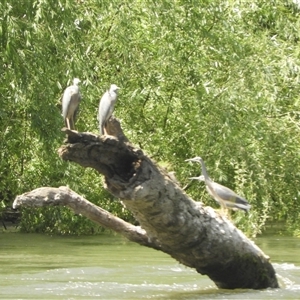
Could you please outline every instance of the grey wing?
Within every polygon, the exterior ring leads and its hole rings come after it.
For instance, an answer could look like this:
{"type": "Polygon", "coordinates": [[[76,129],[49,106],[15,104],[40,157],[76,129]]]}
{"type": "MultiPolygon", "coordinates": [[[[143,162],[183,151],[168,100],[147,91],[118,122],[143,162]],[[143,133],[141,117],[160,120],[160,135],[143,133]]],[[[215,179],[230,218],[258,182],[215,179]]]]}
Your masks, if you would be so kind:
{"type": "Polygon", "coordinates": [[[240,196],[230,189],[224,186],[214,182],[213,185],[214,190],[217,195],[222,199],[226,201],[229,201],[241,204],[248,204],[247,200],[240,196]]]}
{"type": "Polygon", "coordinates": [[[74,118],[74,123],[76,121],[79,110],[79,106],[81,99],[81,95],[79,95],[81,94],[77,95],[78,101],[77,99],[78,103],[77,106],[75,110],[73,118],[74,118]]]}
{"type": "Polygon", "coordinates": [[[69,108],[71,101],[71,96],[72,96],[69,86],[64,92],[62,99],[62,114],[64,118],[66,118],[68,114],[69,108]]]}

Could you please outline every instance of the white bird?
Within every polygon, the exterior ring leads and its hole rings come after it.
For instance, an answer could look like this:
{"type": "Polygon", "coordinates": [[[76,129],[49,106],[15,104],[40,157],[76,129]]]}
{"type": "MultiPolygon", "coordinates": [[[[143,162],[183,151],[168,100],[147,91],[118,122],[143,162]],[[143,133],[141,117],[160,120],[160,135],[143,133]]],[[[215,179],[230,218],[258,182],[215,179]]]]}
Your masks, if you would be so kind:
{"type": "Polygon", "coordinates": [[[100,135],[106,134],[106,129],[105,129],[107,121],[108,121],[112,114],[114,110],[114,106],[117,100],[119,87],[117,85],[113,84],[109,87],[111,88],[105,92],[101,99],[99,104],[98,115],[99,127],[100,135]]]}
{"type": "Polygon", "coordinates": [[[79,88],[79,83],[81,82],[78,78],[74,78],[73,81],[73,85],[70,86],[65,89],[62,99],[62,113],[65,123],[65,125],[67,128],[72,130],[75,129],[75,121],[77,113],[79,109],[79,104],[81,100],[81,96],[79,88]]]}

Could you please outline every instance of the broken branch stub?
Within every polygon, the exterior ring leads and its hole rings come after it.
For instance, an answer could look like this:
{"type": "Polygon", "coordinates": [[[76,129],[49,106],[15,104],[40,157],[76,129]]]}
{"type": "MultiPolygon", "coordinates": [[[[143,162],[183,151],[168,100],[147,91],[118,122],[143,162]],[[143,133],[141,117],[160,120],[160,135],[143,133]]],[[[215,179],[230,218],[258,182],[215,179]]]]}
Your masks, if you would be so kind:
{"type": "Polygon", "coordinates": [[[196,269],[199,273],[207,275],[221,288],[251,288],[258,289],[278,286],[274,270],[267,257],[262,251],[228,220],[218,214],[211,207],[204,207],[198,202],[193,201],[164,170],[160,168],[139,150],[133,147],[128,141],[124,135],[118,121],[112,117],[108,125],[108,132],[113,132],[114,136],[103,136],[99,137],[89,133],[77,133],[73,131],[65,131],[68,135],[68,143],[59,149],[59,155],[65,160],[73,161],[85,167],[93,168],[105,176],[106,189],[121,200],[133,214],[147,234],[148,238],[156,241],[160,244],[161,250],[169,254],[183,264],[196,269]]]}

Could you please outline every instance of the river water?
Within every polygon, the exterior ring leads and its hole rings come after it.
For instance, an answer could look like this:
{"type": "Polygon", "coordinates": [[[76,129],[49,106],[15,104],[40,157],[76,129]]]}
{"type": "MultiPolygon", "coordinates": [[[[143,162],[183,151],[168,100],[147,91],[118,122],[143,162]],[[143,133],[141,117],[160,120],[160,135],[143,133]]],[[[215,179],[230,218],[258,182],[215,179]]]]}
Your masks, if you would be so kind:
{"type": "Polygon", "coordinates": [[[164,299],[296,299],[300,299],[300,239],[290,237],[274,236],[267,236],[255,239],[256,244],[269,256],[276,270],[281,288],[264,290],[219,290],[207,276],[203,276],[177,262],[164,253],[129,242],[119,236],[111,235],[76,237],[13,233],[2,232],[0,236],[0,299],[164,299]]]}

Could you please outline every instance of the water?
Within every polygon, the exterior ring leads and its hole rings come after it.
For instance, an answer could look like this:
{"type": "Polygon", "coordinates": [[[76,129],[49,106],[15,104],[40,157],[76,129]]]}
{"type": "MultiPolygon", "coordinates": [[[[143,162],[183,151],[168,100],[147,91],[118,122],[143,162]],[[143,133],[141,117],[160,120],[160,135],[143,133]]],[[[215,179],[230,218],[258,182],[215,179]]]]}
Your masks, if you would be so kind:
{"type": "Polygon", "coordinates": [[[277,273],[281,288],[257,291],[253,290],[219,290],[210,279],[197,273],[193,270],[178,263],[166,254],[131,243],[118,236],[62,237],[54,237],[43,235],[12,233],[0,233],[0,299],[138,299],[248,299],[300,299],[300,239],[287,237],[269,236],[257,239],[256,243],[270,256],[277,273]]]}

